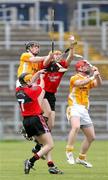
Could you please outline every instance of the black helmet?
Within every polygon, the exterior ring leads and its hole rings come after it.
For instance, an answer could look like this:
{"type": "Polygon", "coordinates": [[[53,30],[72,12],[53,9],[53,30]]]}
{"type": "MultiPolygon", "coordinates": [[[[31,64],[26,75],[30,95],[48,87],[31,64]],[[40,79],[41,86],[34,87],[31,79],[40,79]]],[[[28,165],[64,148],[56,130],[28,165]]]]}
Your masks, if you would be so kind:
{"type": "Polygon", "coordinates": [[[28,82],[31,78],[33,76],[29,73],[22,73],[19,77],[19,81],[21,85],[26,84],[27,84],[27,80],[28,82]]]}
{"type": "Polygon", "coordinates": [[[34,41],[30,41],[32,42],[29,42],[25,44],[26,48],[26,51],[29,50],[30,47],[35,46],[39,47],[39,43],[34,41]]]}

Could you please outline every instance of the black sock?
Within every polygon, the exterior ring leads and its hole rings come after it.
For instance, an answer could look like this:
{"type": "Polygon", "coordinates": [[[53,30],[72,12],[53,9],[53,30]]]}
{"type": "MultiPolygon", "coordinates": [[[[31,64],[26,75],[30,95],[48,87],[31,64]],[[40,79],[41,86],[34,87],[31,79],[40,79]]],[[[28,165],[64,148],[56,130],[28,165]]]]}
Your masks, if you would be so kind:
{"type": "Polygon", "coordinates": [[[33,165],[35,161],[39,159],[40,159],[40,158],[37,153],[33,156],[33,157],[29,159],[29,160],[33,165]]]}

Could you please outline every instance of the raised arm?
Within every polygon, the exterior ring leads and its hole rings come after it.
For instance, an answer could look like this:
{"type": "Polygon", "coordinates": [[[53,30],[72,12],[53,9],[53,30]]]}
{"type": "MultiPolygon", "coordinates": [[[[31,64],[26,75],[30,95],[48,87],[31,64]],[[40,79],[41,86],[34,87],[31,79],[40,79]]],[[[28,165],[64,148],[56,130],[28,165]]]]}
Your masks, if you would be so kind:
{"type": "Polygon", "coordinates": [[[70,65],[72,60],[73,60],[73,50],[74,52],[73,47],[70,47],[69,53],[66,59],[68,66],[70,65]]]}
{"type": "Polygon", "coordinates": [[[40,82],[39,87],[40,85],[42,89],[43,89],[45,85],[44,81],[43,77],[44,79],[44,74],[42,72],[40,75],[40,82]]]}
{"type": "Polygon", "coordinates": [[[28,60],[33,63],[39,62],[44,60],[47,56],[38,56],[34,57],[32,57],[28,60]]]}
{"type": "Polygon", "coordinates": [[[53,56],[54,54],[52,52],[47,55],[49,56],[46,56],[44,60],[43,65],[46,66],[53,60],[53,56]]]}
{"type": "Polygon", "coordinates": [[[74,53],[74,47],[77,43],[75,40],[74,36],[72,36],[69,38],[70,44],[69,50],[70,48],[68,55],[66,59],[68,65],[68,67],[73,59],[74,53]]]}
{"type": "Polygon", "coordinates": [[[43,69],[37,72],[33,75],[31,80],[31,84],[35,83],[36,81],[40,76],[40,74],[44,73],[46,71],[43,69]]]}
{"type": "Polygon", "coordinates": [[[98,87],[101,86],[102,82],[102,80],[101,76],[97,67],[93,66],[92,69],[93,67],[93,72],[94,70],[93,76],[95,76],[94,85],[94,87],[98,87]]]}
{"type": "Polygon", "coordinates": [[[41,106],[41,109],[44,102],[44,100],[43,102],[44,98],[45,92],[43,88],[44,88],[44,81],[43,77],[44,79],[44,74],[40,74],[40,84],[39,85],[42,89],[42,91],[38,98],[39,105],[41,106]]]}
{"type": "Polygon", "coordinates": [[[87,84],[92,81],[93,81],[94,85],[94,87],[98,87],[102,84],[102,80],[100,74],[98,70],[97,71],[96,69],[91,77],[87,77],[83,80],[77,80],[74,84],[74,86],[82,86],[87,84]]]}

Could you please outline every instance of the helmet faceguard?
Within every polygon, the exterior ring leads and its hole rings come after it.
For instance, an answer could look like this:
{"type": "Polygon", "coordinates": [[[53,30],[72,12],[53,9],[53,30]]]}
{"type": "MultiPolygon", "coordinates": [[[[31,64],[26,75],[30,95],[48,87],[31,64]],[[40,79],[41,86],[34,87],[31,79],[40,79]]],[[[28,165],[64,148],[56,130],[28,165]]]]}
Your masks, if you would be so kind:
{"type": "MultiPolygon", "coordinates": [[[[53,53],[53,60],[55,61],[59,61],[57,60],[61,59],[62,53],[61,51],[57,50],[56,49],[53,53]]],[[[53,52],[51,51],[50,51],[49,54],[53,52]]]]}
{"type": "Polygon", "coordinates": [[[86,60],[80,60],[75,64],[75,68],[77,72],[82,72],[89,75],[91,70],[91,68],[90,63],[86,60]]]}
{"type": "Polygon", "coordinates": [[[32,52],[30,48],[34,47],[38,47],[39,49],[40,46],[38,42],[32,42],[32,41],[25,44],[27,53],[29,51],[35,56],[40,52],[36,53],[38,52],[34,53],[32,52]]]}
{"type": "Polygon", "coordinates": [[[54,54],[59,55],[63,54],[62,53],[60,50],[56,50],[55,49],[54,54]]]}

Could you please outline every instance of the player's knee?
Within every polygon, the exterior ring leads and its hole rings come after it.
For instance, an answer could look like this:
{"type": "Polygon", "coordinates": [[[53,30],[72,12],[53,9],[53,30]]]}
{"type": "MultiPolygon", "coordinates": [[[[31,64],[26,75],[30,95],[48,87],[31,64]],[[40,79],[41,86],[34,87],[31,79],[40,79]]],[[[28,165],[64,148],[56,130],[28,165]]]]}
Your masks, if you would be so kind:
{"type": "Polygon", "coordinates": [[[96,137],[94,134],[92,137],[92,141],[93,141],[97,138],[96,137]]]}
{"type": "Polygon", "coordinates": [[[80,129],[80,127],[78,126],[76,126],[72,128],[75,133],[78,133],[80,129]]]}
{"type": "Polygon", "coordinates": [[[95,135],[93,135],[88,139],[90,143],[94,141],[95,139],[95,135]]]}

